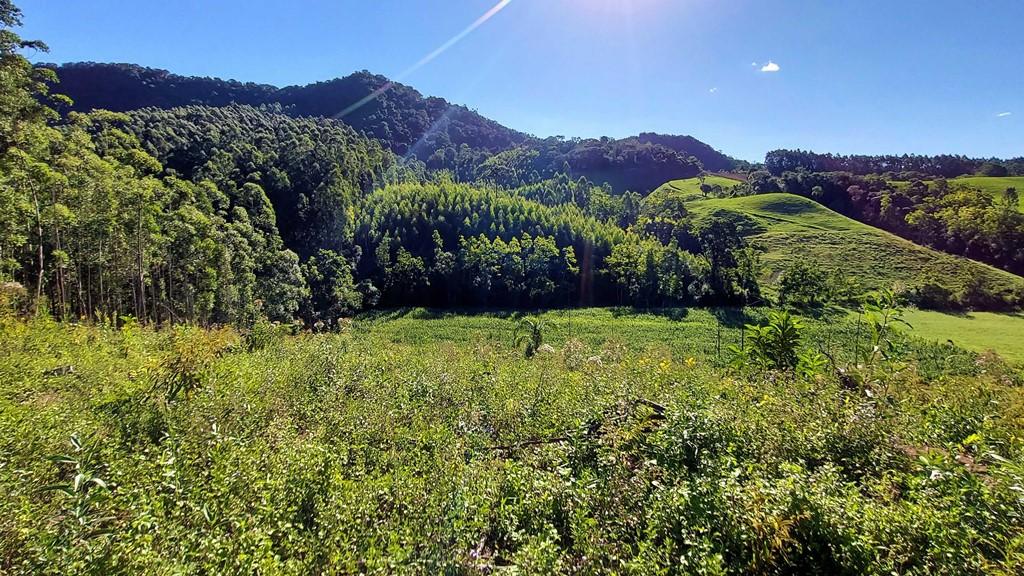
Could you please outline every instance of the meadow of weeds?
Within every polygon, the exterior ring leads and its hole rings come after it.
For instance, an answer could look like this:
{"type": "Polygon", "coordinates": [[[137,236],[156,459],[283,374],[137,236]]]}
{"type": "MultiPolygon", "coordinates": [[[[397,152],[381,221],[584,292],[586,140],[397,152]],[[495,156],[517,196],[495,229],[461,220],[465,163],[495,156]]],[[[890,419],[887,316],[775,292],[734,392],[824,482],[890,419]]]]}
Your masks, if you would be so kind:
{"type": "Polygon", "coordinates": [[[110,327],[61,324],[46,320],[0,320],[0,570],[10,574],[414,573],[627,574],[825,573],[836,574],[1020,574],[1024,569],[1024,405],[1020,373],[994,357],[894,337],[871,345],[870,329],[845,320],[805,321],[800,346],[832,360],[805,371],[771,370],[752,362],[730,365],[728,347],[736,344],[744,322],[760,320],[695,310],[680,314],[641,314],[603,310],[544,314],[549,332],[529,359],[513,343],[516,315],[461,315],[408,311],[364,317],[330,334],[293,334],[265,324],[244,335],[229,329],[110,327]]]}

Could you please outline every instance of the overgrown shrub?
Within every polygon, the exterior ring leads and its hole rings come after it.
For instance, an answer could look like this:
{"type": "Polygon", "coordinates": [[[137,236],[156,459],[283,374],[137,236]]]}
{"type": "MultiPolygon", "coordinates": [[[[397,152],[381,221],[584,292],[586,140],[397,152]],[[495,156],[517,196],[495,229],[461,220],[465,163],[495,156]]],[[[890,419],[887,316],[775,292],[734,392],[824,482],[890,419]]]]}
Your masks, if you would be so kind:
{"type": "Polygon", "coordinates": [[[779,304],[785,306],[790,306],[800,309],[815,308],[827,304],[831,296],[828,283],[828,276],[815,265],[796,262],[784,271],[779,281],[779,304]]]}
{"type": "Polygon", "coordinates": [[[14,282],[2,282],[0,285],[0,315],[20,315],[25,314],[28,310],[30,301],[27,290],[20,283],[14,282]]]}
{"type": "Polygon", "coordinates": [[[956,308],[959,303],[952,290],[945,286],[934,281],[929,280],[914,289],[912,297],[912,302],[922,309],[941,310],[948,310],[956,308]]]}
{"type": "Polygon", "coordinates": [[[238,340],[236,333],[229,329],[224,329],[208,331],[193,327],[180,326],[173,328],[170,338],[170,351],[161,364],[156,383],[168,400],[174,400],[181,394],[187,394],[203,384],[208,370],[213,362],[218,356],[237,344],[238,340]]]}
{"type": "MultiPolygon", "coordinates": [[[[681,333],[705,313],[693,311],[679,321],[643,316],[574,319],[573,341],[556,330],[544,338],[564,354],[527,361],[506,336],[515,319],[495,316],[355,320],[347,333],[284,335],[272,347],[251,351],[233,331],[66,326],[46,319],[0,322],[0,494],[0,567],[9,574],[262,573],[465,573],[642,574],[813,573],[858,574],[1015,574],[1022,566],[1024,455],[1020,377],[996,359],[931,347],[927,361],[957,354],[964,359],[915,370],[913,354],[903,358],[906,369],[877,371],[878,386],[850,389],[830,373],[802,379],[773,369],[723,372],[713,367],[716,328],[681,333]],[[572,371],[563,355],[601,349],[601,360],[572,371]],[[167,402],[164,388],[150,389],[150,380],[166,381],[171,373],[189,383],[167,402]]],[[[882,314],[877,337],[861,318],[861,363],[869,340],[887,352],[891,300],[880,294],[865,313],[882,314]]],[[[819,321],[807,319],[797,338],[776,336],[766,356],[792,360],[818,332],[819,321]]],[[[837,331],[844,357],[851,357],[856,330],[837,331]]],[[[781,333],[792,333],[794,320],[767,315],[781,333]]]]}

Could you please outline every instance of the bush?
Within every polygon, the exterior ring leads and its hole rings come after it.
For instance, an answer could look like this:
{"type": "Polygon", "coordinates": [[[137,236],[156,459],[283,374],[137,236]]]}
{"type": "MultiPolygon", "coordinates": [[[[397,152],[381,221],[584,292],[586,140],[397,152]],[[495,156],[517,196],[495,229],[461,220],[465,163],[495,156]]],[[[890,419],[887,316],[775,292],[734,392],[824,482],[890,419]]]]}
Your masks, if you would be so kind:
{"type": "Polygon", "coordinates": [[[958,307],[958,302],[953,292],[948,287],[941,285],[934,281],[928,280],[913,290],[911,299],[913,304],[922,309],[941,310],[949,310],[958,307]]]}
{"type": "Polygon", "coordinates": [[[237,334],[228,328],[214,331],[207,331],[192,327],[176,326],[171,334],[170,351],[162,363],[157,381],[168,400],[175,400],[180,395],[187,394],[203,385],[210,367],[216,358],[237,344],[237,334]]]}
{"type": "Polygon", "coordinates": [[[27,313],[30,302],[27,290],[20,283],[14,282],[4,282],[0,284],[0,314],[21,315],[27,313]]]}
{"type": "Polygon", "coordinates": [[[294,324],[282,325],[275,322],[273,323],[264,318],[259,318],[249,330],[244,333],[244,339],[246,347],[249,351],[258,351],[266,348],[286,335],[294,331],[294,324]]]}
{"type": "MultiPolygon", "coordinates": [[[[447,574],[508,573],[567,574],[1017,574],[1022,566],[1024,454],[1021,384],[996,361],[967,358],[968,371],[949,372],[942,348],[933,378],[914,368],[878,374],[885,385],[849,390],[832,377],[796,378],[774,371],[723,374],[711,363],[715,326],[692,327],[711,313],[693,309],[682,319],[580,313],[569,330],[549,334],[565,355],[526,360],[507,334],[518,318],[498,315],[356,319],[347,333],[282,335],[279,353],[250,352],[234,331],[119,329],[44,321],[0,321],[0,545],[0,572],[15,574],[279,573],[447,574]],[[148,386],[150,373],[193,383],[169,402],[148,386]],[[601,361],[570,370],[590,350],[602,349],[601,361]]],[[[767,316],[771,334],[754,339],[752,356],[799,368],[816,325],[778,312],[767,316]]],[[[872,298],[890,322],[892,297],[872,298]]]]}
{"type": "Polygon", "coordinates": [[[977,175],[989,177],[1005,177],[1009,174],[1007,168],[1001,164],[990,162],[986,162],[977,170],[977,175]]]}
{"type": "Polygon", "coordinates": [[[812,350],[801,350],[803,323],[786,311],[771,311],[768,315],[767,323],[762,325],[746,325],[746,347],[730,346],[734,356],[734,366],[742,369],[750,365],[758,368],[788,372],[796,372],[807,377],[819,372],[824,367],[826,360],[818,353],[812,350]]]}
{"type": "Polygon", "coordinates": [[[828,303],[831,295],[826,274],[814,265],[796,262],[785,271],[779,281],[779,298],[780,304],[801,309],[817,308],[828,303]]]}
{"type": "Polygon", "coordinates": [[[962,307],[974,310],[1010,310],[1019,304],[1014,294],[996,292],[985,278],[975,274],[968,281],[960,295],[959,300],[962,307]]]}

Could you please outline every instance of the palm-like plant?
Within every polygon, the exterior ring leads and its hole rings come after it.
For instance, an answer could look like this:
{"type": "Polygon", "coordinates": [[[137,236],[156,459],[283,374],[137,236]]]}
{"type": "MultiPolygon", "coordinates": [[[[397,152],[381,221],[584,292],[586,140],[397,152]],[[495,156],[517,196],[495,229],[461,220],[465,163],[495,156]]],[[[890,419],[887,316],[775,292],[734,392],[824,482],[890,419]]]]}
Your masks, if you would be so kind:
{"type": "Polygon", "coordinates": [[[524,355],[528,358],[532,357],[543,344],[544,333],[553,325],[548,320],[538,318],[525,317],[519,320],[513,333],[514,346],[518,347],[525,343],[524,355]]]}
{"type": "Polygon", "coordinates": [[[748,337],[753,351],[758,361],[771,368],[779,370],[793,369],[797,363],[797,352],[800,342],[800,334],[803,326],[800,320],[785,312],[771,311],[768,317],[768,323],[763,326],[754,326],[748,327],[748,337]]]}

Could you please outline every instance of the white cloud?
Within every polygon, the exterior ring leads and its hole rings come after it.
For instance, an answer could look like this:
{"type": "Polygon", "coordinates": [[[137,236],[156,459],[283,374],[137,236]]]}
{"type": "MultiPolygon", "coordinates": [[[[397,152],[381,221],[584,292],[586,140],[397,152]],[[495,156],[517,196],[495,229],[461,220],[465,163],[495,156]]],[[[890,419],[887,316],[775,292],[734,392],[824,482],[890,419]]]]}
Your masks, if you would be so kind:
{"type": "Polygon", "coordinates": [[[718,90],[718,88],[717,87],[713,87],[709,89],[709,93],[715,94],[718,90]]]}
{"type": "Polygon", "coordinates": [[[779,65],[770,60],[769,60],[767,64],[763,65],[760,69],[761,72],[765,72],[772,73],[777,72],[781,69],[779,65]]]}
{"type": "Polygon", "coordinates": [[[1012,112],[1006,111],[1008,112],[1002,112],[997,114],[996,116],[999,117],[1007,117],[1012,115],[1012,112]]]}
{"type": "Polygon", "coordinates": [[[757,67],[758,65],[758,63],[756,62],[751,62],[751,66],[753,67],[757,67]]]}

